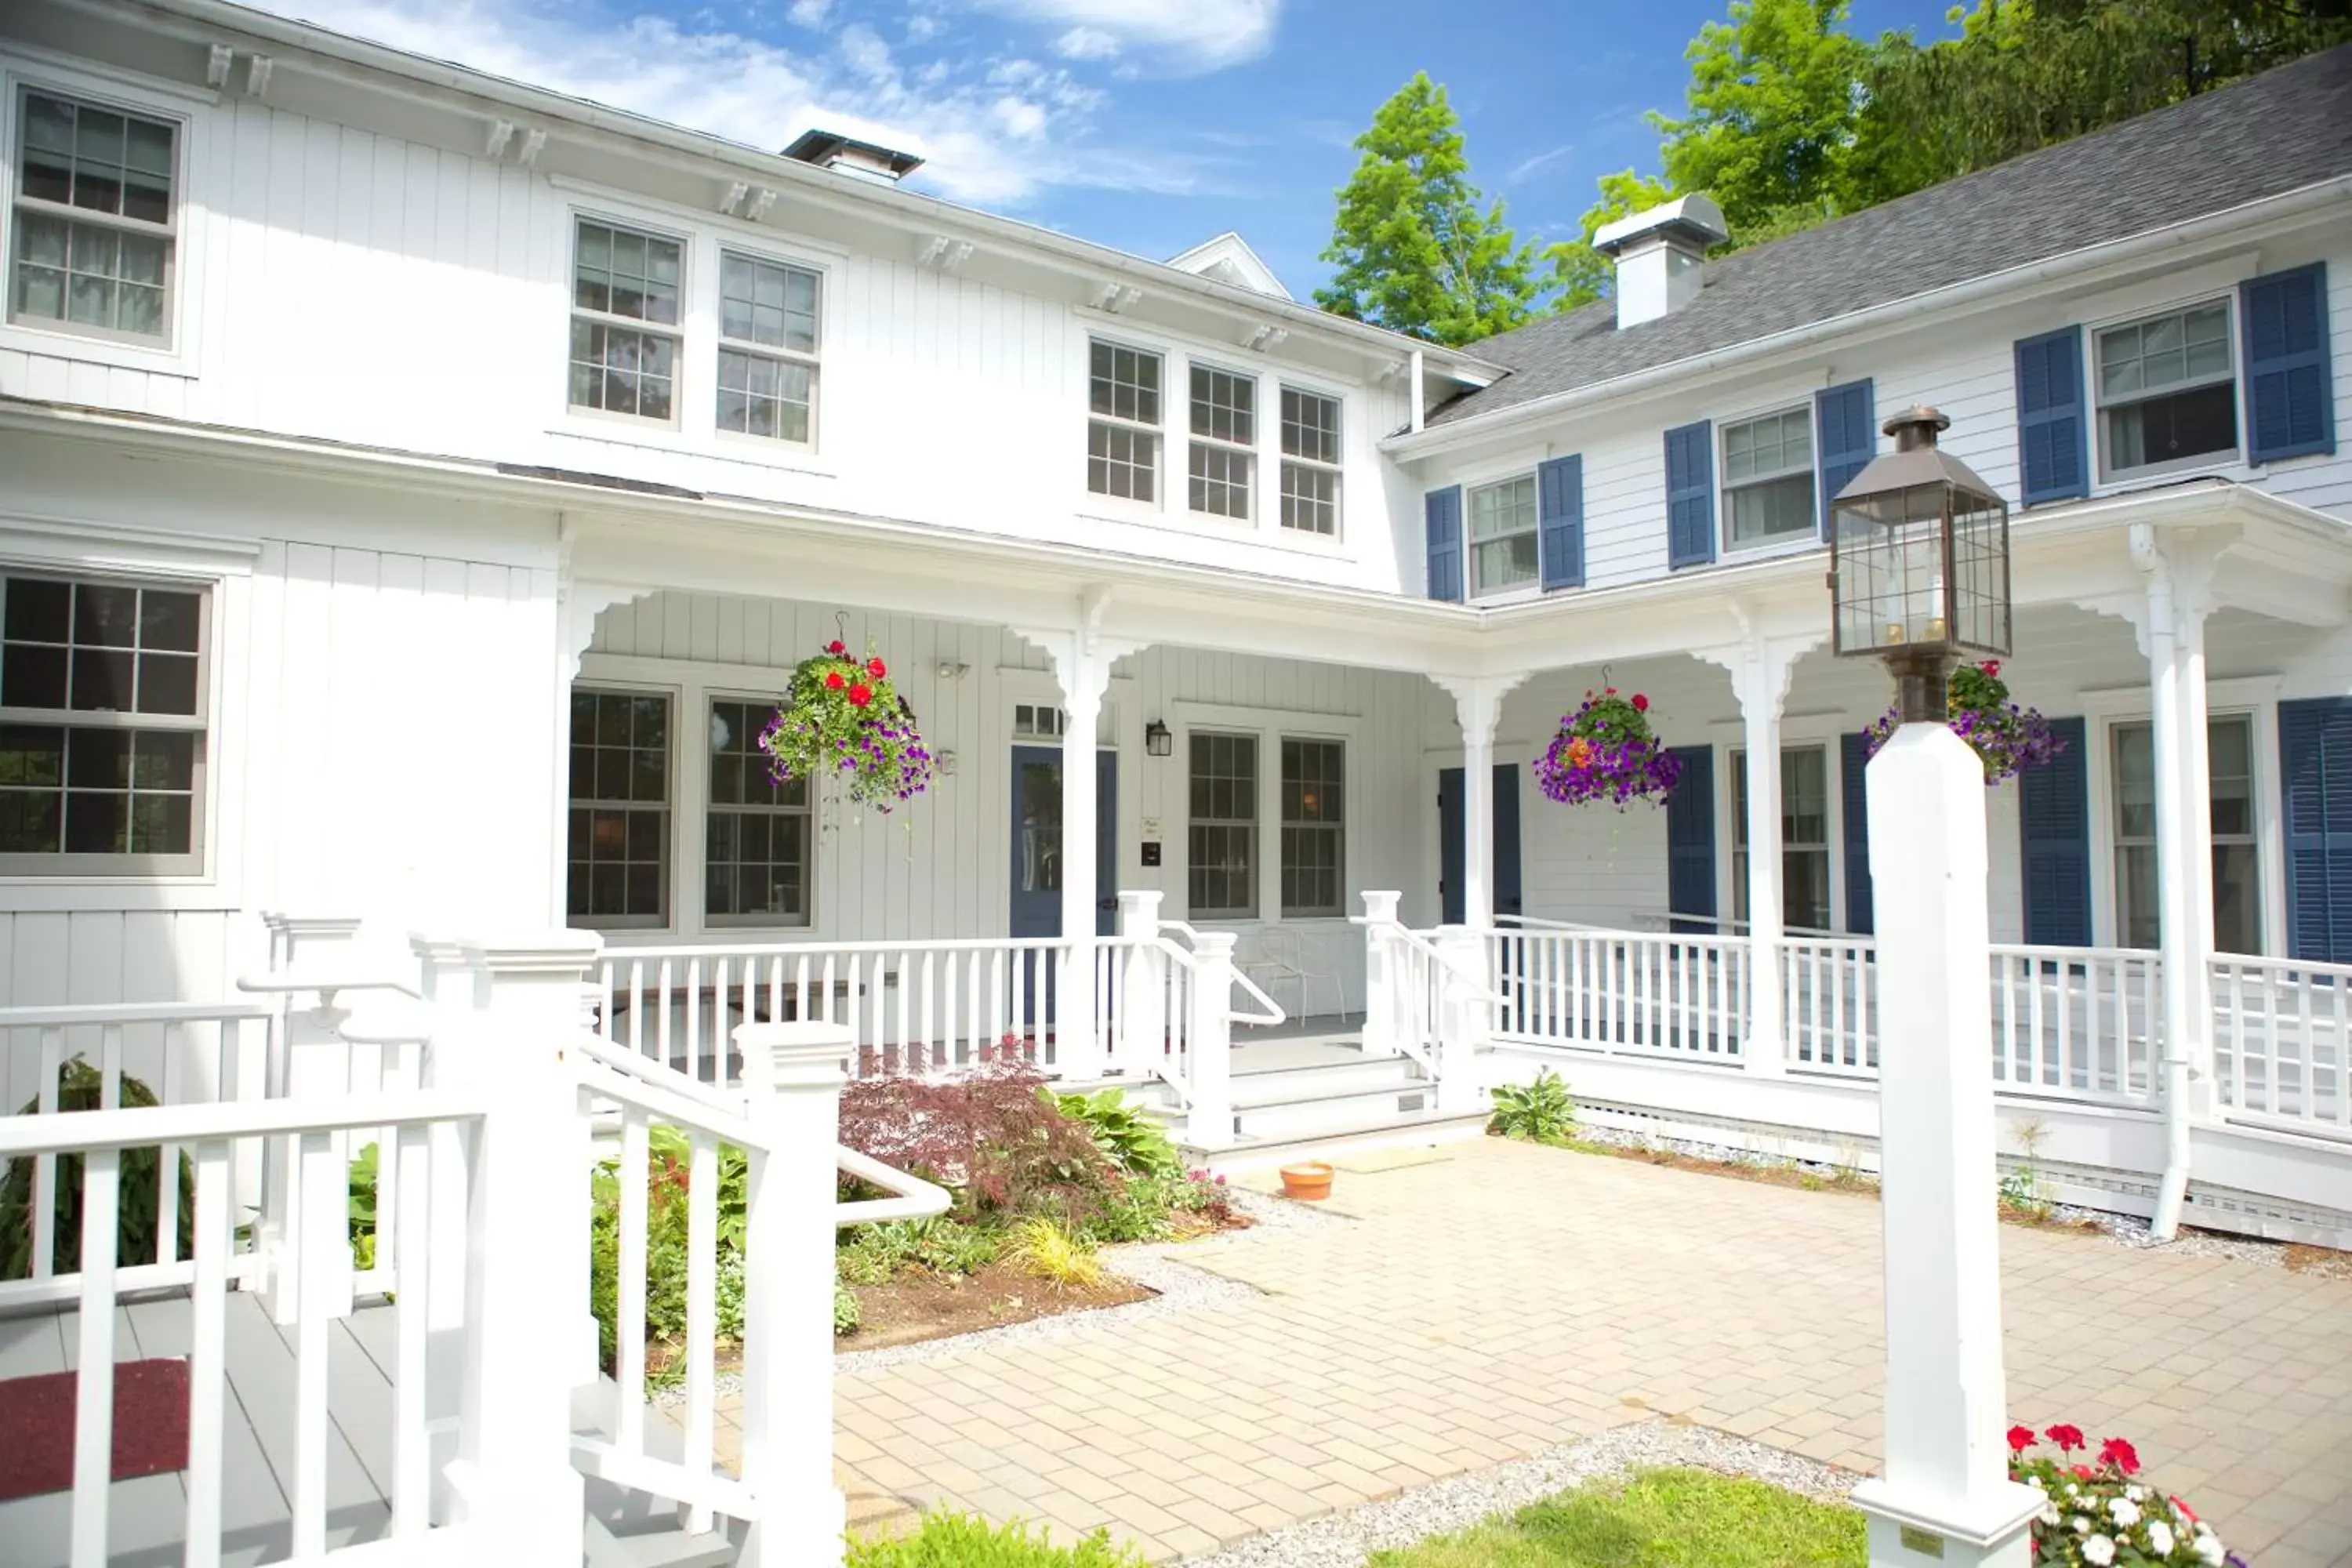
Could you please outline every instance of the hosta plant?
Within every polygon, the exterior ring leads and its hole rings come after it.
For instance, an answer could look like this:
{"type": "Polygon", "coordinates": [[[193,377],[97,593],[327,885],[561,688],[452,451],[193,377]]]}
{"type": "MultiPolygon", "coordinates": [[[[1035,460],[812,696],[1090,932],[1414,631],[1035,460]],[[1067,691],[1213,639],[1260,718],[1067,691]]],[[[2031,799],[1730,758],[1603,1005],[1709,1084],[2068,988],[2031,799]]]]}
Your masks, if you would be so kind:
{"type": "Polygon", "coordinates": [[[1664,805],[1680,777],[1680,762],[1654,734],[1647,718],[1648,699],[1638,691],[1628,699],[1612,685],[1597,694],[1589,690],[1576,712],[1563,716],[1558,732],[1545,752],[1533,763],[1537,785],[1549,799],[1571,805],[1604,802],[1622,807],[1636,798],[1664,805]]]}
{"type": "Polygon", "coordinates": [[[912,710],[897,690],[885,662],[869,648],[863,659],[849,655],[844,643],[836,639],[796,667],[782,702],[758,742],[770,757],[772,773],[779,784],[805,781],[813,790],[835,789],[856,805],[886,813],[928,788],[934,763],[918,730],[912,710]]]}
{"type": "MultiPolygon", "coordinates": [[[[1998,659],[1958,667],[1948,679],[1948,727],[1979,753],[1988,787],[2053,759],[2064,748],[2040,710],[2011,702],[2010,689],[2000,677],[1998,659]]],[[[1874,755],[1899,726],[1897,710],[1891,708],[1866,731],[1868,754],[1874,755]]]]}
{"type": "Polygon", "coordinates": [[[2013,1426],[2008,1434],[2011,1477],[2043,1493],[2046,1502],[2031,1525],[2036,1566],[2108,1568],[2163,1565],[2167,1568],[2246,1568],[2186,1502],[2138,1479],[2139,1461],[2132,1444],[2118,1437],[2103,1440],[2095,1463],[2075,1458],[2088,1450],[2088,1441],[2079,1427],[2060,1424],[2038,1435],[2029,1426],[2013,1426]],[[2037,1451],[2044,1439],[2058,1452],[2037,1451]]]}
{"type": "Polygon", "coordinates": [[[1526,1086],[1501,1085],[1492,1089],[1489,1131],[1505,1136],[1540,1142],[1554,1141],[1570,1135],[1575,1128],[1575,1104],[1563,1079],[1548,1068],[1540,1070],[1533,1082],[1526,1086]]]}

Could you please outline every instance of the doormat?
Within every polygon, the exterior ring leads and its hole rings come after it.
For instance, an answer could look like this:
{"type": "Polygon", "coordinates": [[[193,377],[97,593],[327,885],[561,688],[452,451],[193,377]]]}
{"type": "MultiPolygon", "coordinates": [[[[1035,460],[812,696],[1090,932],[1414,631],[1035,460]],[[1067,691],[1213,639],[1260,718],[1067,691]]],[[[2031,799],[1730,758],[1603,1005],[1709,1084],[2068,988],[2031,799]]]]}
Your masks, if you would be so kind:
{"type": "MultiPolygon", "coordinates": [[[[72,1485],[78,1373],[68,1372],[0,1380],[0,1501],[69,1489],[72,1485]]],[[[187,1463],[190,1379],[186,1362],[173,1358],[119,1363],[114,1369],[111,1479],[121,1480],[184,1469],[187,1463]]]]}

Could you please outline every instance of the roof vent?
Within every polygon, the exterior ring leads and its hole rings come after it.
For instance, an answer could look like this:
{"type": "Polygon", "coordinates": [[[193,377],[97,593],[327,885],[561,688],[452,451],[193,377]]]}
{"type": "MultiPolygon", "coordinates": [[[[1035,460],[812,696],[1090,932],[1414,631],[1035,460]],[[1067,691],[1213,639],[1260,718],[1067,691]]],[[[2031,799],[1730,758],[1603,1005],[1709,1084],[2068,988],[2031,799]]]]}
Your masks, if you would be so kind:
{"type": "Polygon", "coordinates": [[[1614,258],[1617,325],[1621,330],[1675,313],[1695,300],[1702,285],[1706,250],[1728,239],[1727,226],[1718,205],[1705,194],[1694,194],[1629,216],[1601,227],[1594,235],[1593,247],[1614,258]]]}
{"type": "Polygon", "coordinates": [[[876,184],[894,184],[924,163],[922,157],[831,132],[812,129],[799,136],[783,151],[782,156],[876,184]]]}

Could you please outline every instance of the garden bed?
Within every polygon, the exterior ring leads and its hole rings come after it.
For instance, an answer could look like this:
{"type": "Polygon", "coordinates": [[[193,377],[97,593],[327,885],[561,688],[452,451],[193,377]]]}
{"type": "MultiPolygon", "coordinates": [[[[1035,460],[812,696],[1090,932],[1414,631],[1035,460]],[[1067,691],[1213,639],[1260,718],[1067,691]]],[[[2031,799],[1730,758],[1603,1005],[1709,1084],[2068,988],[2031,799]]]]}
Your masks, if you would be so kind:
{"type": "Polygon", "coordinates": [[[858,1325],[854,1332],[836,1338],[836,1348],[844,1352],[880,1349],[933,1340],[1058,1315],[1121,1305],[1151,1298],[1157,1292],[1113,1273],[1095,1286],[1056,1286],[1039,1279],[1013,1263],[996,1260],[970,1275],[940,1274],[912,1268],[878,1284],[851,1288],[860,1302],[858,1325]]]}

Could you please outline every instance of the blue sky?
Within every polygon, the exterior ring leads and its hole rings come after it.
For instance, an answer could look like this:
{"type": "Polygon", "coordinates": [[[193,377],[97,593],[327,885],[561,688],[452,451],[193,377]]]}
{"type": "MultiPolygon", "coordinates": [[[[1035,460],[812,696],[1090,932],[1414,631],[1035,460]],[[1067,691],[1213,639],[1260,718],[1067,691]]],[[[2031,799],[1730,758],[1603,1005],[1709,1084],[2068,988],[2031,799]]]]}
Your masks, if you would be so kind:
{"type": "MultiPolygon", "coordinates": [[[[1393,89],[1422,68],[1447,87],[1465,124],[1474,176],[1526,236],[1572,233],[1601,172],[1654,166],[1656,138],[1642,110],[1682,107],[1685,44],[1727,0],[262,0],[268,9],[773,149],[812,124],[866,134],[929,156],[914,183],[935,194],[1161,259],[1227,228],[1238,229],[1301,298],[1323,279],[1334,193],[1356,163],[1349,142],[1393,89]]],[[[1853,30],[1868,36],[1894,26],[1937,36],[1950,0],[1853,0],[1853,30]]]]}

